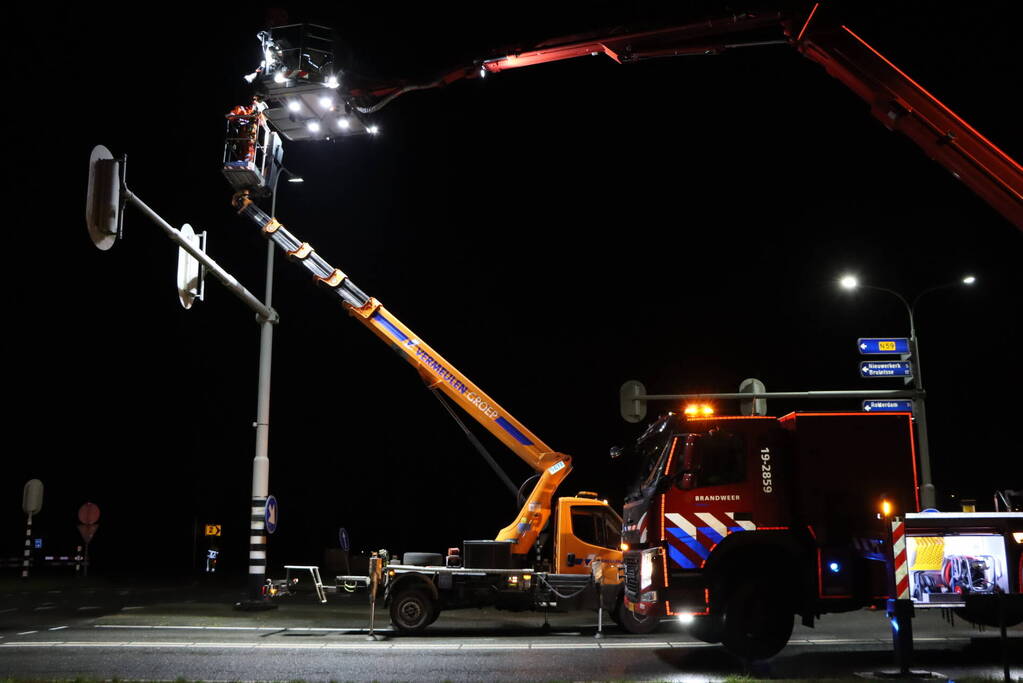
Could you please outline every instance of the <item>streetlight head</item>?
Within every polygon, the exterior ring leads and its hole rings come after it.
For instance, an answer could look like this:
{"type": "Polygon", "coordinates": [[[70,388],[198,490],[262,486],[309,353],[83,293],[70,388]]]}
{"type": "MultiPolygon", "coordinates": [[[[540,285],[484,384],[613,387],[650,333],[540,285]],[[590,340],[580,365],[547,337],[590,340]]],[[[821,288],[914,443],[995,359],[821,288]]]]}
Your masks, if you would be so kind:
{"type": "Polygon", "coordinates": [[[962,283],[967,285],[971,285],[975,283],[977,281],[976,280],[975,276],[969,275],[962,279],[962,283]]]}
{"type": "Polygon", "coordinates": [[[855,276],[851,275],[845,275],[838,281],[841,287],[847,290],[852,290],[858,288],[858,280],[855,276]]]}
{"type": "Polygon", "coordinates": [[[293,183],[300,183],[304,182],[304,178],[300,176],[289,176],[288,181],[288,182],[293,183]]]}

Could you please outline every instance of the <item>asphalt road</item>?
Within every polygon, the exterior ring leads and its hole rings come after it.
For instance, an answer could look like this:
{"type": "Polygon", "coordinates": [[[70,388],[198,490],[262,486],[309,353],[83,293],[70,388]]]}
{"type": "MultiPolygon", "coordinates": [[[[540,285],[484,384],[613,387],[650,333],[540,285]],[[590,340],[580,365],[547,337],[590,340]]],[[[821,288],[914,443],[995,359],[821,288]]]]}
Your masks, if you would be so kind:
{"type": "MultiPolygon", "coordinates": [[[[719,680],[737,674],[784,678],[838,677],[894,669],[888,623],[882,614],[867,611],[825,617],[814,630],[797,626],[789,646],[773,660],[749,665],[692,638],[679,625],[667,625],[651,636],[630,636],[608,622],[602,638],[595,638],[597,620],[594,613],[552,613],[547,632],[542,614],[470,610],[446,613],[421,637],[394,637],[383,612],[376,619],[380,640],[368,640],[368,612],[365,595],[332,596],[327,605],[319,605],[309,595],[283,599],[276,610],[246,613],[232,608],[236,592],[197,587],[174,589],[156,586],[125,588],[109,585],[72,588],[25,587],[0,583],[0,677],[55,679],[86,677],[154,680],[195,679],[210,681],[271,680],[719,680]]],[[[914,625],[916,636],[915,670],[930,670],[951,679],[966,676],[1002,678],[1001,645],[997,630],[980,631],[960,620],[950,625],[936,612],[918,612],[914,625]]],[[[1023,676],[1023,628],[1010,629],[1013,677],[1023,676]]]]}

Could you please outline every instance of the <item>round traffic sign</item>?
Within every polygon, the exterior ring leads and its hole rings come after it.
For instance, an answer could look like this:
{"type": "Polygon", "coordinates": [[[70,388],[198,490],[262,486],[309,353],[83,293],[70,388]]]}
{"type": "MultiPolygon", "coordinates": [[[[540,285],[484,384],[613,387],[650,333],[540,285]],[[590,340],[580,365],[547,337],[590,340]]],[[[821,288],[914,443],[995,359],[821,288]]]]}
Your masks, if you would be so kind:
{"type": "Polygon", "coordinates": [[[271,494],[266,500],[264,517],[266,530],[269,534],[273,534],[276,530],[278,517],[278,504],[276,498],[271,494]]]}
{"type": "Polygon", "coordinates": [[[81,523],[85,525],[92,525],[97,523],[100,516],[100,510],[96,504],[89,502],[84,503],[78,511],[78,518],[81,523]]]}

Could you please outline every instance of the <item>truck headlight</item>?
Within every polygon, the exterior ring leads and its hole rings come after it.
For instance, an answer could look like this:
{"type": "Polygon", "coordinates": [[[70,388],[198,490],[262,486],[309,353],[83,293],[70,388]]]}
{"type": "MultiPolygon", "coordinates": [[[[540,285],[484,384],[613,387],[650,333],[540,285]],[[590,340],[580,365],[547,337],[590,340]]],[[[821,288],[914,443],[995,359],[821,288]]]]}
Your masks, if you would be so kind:
{"type": "Polygon", "coordinates": [[[653,574],[654,568],[653,553],[645,552],[641,554],[640,569],[640,585],[641,589],[650,586],[653,581],[653,574]]]}

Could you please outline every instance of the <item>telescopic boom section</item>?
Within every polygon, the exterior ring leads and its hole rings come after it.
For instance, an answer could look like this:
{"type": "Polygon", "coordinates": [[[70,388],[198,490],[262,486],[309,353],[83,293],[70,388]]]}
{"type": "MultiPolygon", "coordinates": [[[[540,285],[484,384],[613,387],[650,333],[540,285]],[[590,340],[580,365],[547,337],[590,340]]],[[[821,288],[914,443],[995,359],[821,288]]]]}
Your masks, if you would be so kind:
{"type": "Polygon", "coordinates": [[[441,391],[541,475],[515,520],[497,534],[496,540],[514,541],[513,554],[529,553],[550,516],[553,496],[561,482],[571,470],[571,457],[555,452],[388,311],[375,299],[364,293],[344,273],[327,262],[307,243],[294,236],[275,219],[261,210],[246,193],[235,194],[234,203],[239,212],[260,226],[263,235],[279,247],[290,259],[299,263],[313,274],[315,281],[329,288],[342,302],[352,315],[415,367],[428,386],[441,391]]]}
{"type": "Polygon", "coordinates": [[[934,160],[939,163],[1019,229],[1023,230],[1023,167],[847,27],[829,17],[818,2],[803,22],[779,12],[746,13],[684,25],[639,32],[578,35],[548,40],[528,50],[521,50],[453,69],[431,83],[422,85],[392,84],[352,90],[351,94],[373,105],[359,108],[363,112],[375,111],[405,93],[509,70],[589,56],[605,55],[621,65],[653,59],[690,55],[717,55],[737,48],[789,44],[847,86],[870,106],[872,114],[890,130],[902,132],[934,160]]]}

